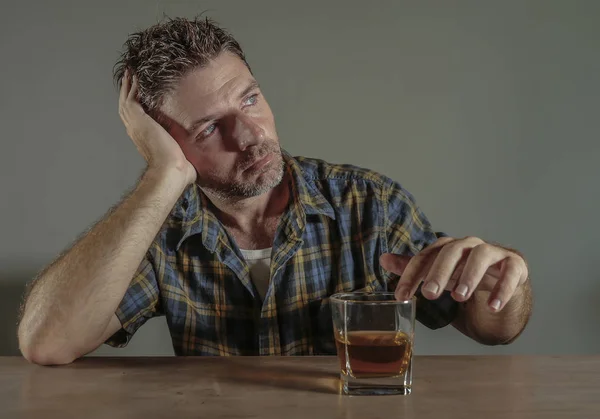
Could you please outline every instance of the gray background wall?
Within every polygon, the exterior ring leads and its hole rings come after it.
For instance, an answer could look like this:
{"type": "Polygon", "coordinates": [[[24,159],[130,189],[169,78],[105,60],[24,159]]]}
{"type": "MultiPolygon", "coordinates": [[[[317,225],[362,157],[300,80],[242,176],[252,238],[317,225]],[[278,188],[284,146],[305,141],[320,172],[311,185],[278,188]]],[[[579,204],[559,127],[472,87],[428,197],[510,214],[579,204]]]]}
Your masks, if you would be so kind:
{"type": "MultiPolygon", "coordinates": [[[[597,267],[600,197],[598,102],[600,95],[600,1],[301,1],[220,1],[3,1],[0,16],[0,116],[1,128],[0,151],[0,355],[18,354],[15,332],[16,314],[24,284],[132,187],[144,164],[127,136],[117,114],[117,93],[111,82],[111,68],[128,33],[151,25],[164,14],[190,16],[204,10],[234,32],[242,44],[275,114],[283,146],[293,153],[370,167],[397,179],[412,192],[437,229],[456,236],[475,235],[521,249],[528,256],[535,292],[535,313],[525,334],[513,345],[500,348],[479,347],[451,328],[439,331],[418,330],[417,352],[422,354],[531,353],[600,353],[600,274],[597,267]]],[[[170,355],[172,350],[164,319],[147,322],[124,351],[101,347],[98,355],[170,355]]]]}

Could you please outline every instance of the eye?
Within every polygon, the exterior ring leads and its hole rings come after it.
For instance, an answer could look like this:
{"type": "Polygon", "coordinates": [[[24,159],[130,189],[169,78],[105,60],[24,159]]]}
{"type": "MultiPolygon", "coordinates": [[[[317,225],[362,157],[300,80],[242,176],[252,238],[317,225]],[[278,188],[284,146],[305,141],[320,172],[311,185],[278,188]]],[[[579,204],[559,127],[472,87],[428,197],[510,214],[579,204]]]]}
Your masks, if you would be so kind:
{"type": "Polygon", "coordinates": [[[207,137],[211,135],[216,129],[216,124],[213,123],[203,130],[200,134],[201,137],[207,137]]]}
{"type": "Polygon", "coordinates": [[[245,99],[244,104],[244,105],[249,106],[255,105],[257,103],[258,99],[258,94],[254,94],[245,99]]]}

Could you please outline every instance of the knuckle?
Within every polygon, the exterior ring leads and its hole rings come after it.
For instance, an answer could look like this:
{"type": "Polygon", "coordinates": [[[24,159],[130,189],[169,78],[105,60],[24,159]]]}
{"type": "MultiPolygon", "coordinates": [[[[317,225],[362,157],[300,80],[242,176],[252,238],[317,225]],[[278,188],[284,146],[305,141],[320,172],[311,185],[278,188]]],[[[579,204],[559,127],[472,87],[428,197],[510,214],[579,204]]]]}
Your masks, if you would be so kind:
{"type": "Polygon", "coordinates": [[[407,267],[409,266],[413,269],[420,270],[426,265],[429,259],[427,255],[422,254],[418,254],[412,258],[408,264],[407,267]]]}
{"type": "Polygon", "coordinates": [[[527,263],[526,263],[524,258],[517,254],[514,254],[514,253],[510,255],[510,259],[514,260],[517,265],[520,266],[523,271],[526,271],[527,269],[527,263]]]}
{"type": "Polygon", "coordinates": [[[448,276],[449,274],[447,269],[441,266],[437,267],[432,267],[427,275],[425,282],[432,282],[437,283],[442,282],[444,278],[448,276]]]}
{"type": "Polygon", "coordinates": [[[435,281],[441,276],[444,274],[444,269],[439,267],[432,267],[428,275],[428,278],[427,282],[432,281],[432,280],[435,281]]]}
{"type": "Polygon", "coordinates": [[[507,261],[506,269],[506,273],[512,275],[520,277],[523,273],[523,269],[522,265],[510,257],[507,261]]]}
{"type": "Polygon", "coordinates": [[[468,286],[470,290],[471,289],[479,282],[473,272],[467,272],[466,270],[460,278],[459,281],[460,284],[464,284],[468,286]]]}
{"type": "Polygon", "coordinates": [[[503,281],[498,287],[498,295],[503,296],[511,295],[517,287],[511,282],[509,281],[503,281]]]}
{"type": "Polygon", "coordinates": [[[441,248],[438,254],[438,261],[441,257],[441,259],[444,259],[454,252],[455,248],[452,243],[450,243],[441,248]]]}
{"type": "Polygon", "coordinates": [[[473,252],[474,252],[479,256],[480,256],[484,257],[492,254],[494,250],[493,246],[489,244],[484,242],[477,245],[473,248],[473,252]]]}
{"type": "Polygon", "coordinates": [[[458,241],[452,241],[444,246],[440,251],[440,255],[442,255],[446,257],[457,253],[460,253],[464,245],[462,244],[458,241]]]}
{"type": "Polygon", "coordinates": [[[457,240],[451,237],[440,237],[436,242],[436,244],[446,244],[452,242],[457,240]]]}
{"type": "Polygon", "coordinates": [[[473,236],[466,236],[463,240],[468,243],[470,244],[477,245],[485,243],[483,240],[477,237],[473,236]]]}

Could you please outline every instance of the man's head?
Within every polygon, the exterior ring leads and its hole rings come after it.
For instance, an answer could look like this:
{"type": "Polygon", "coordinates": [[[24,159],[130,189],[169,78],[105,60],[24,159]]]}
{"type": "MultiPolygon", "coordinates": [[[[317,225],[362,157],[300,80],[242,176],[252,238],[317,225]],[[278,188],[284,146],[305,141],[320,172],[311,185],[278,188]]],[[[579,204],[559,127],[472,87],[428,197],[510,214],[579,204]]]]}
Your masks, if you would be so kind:
{"type": "Polygon", "coordinates": [[[138,99],[148,114],[162,124],[176,140],[198,173],[198,184],[207,191],[226,199],[236,199],[260,195],[280,183],[283,176],[283,163],[273,115],[252,74],[240,46],[232,36],[209,19],[179,19],[171,19],[130,36],[125,45],[125,50],[115,68],[115,80],[120,82],[126,68],[138,78],[139,90],[138,99]]]}

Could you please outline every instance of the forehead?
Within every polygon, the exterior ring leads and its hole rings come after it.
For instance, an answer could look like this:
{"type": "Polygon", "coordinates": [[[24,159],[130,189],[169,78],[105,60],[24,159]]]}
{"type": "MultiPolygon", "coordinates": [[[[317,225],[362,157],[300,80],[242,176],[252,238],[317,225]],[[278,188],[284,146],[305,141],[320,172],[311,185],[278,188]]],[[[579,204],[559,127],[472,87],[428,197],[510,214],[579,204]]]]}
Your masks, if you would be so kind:
{"type": "Polygon", "coordinates": [[[201,117],[208,113],[218,112],[219,108],[229,105],[239,100],[239,94],[255,80],[244,62],[234,54],[224,52],[209,62],[206,66],[192,70],[182,78],[171,93],[165,97],[163,108],[164,112],[174,117],[177,115],[185,119],[201,117]]]}

